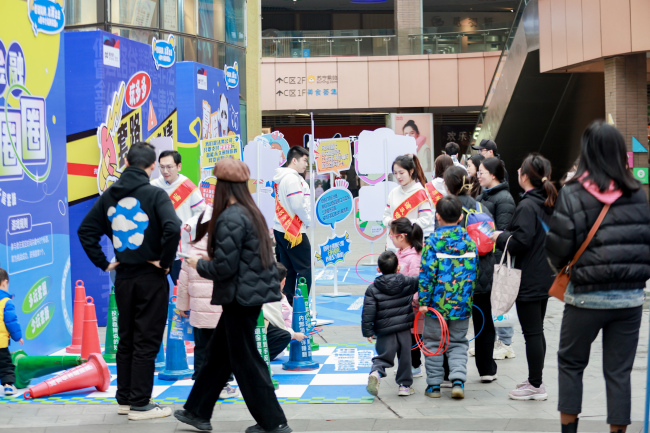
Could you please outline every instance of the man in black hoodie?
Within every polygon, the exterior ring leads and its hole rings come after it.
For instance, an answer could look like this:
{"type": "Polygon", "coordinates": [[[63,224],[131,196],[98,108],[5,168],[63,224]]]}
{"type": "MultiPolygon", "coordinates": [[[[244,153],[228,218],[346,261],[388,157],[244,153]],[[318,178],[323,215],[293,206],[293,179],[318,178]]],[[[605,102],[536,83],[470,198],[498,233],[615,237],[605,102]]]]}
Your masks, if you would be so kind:
{"type": "Polygon", "coordinates": [[[181,221],[177,217],[172,203],[165,191],[150,184],[150,176],[155,167],[156,156],[153,146],[144,142],[133,144],[127,155],[127,166],[119,180],[102,194],[84,219],[78,230],[78,236],[86,253],[95,266],[105,271],[116,270],[115,287],[116,300],[119,314],[119,341],[116,359],[118,372],[116,399],[119,405],[118,414],[128,415],[130,420],[139,420],[171,416],[171,409],[161,407],[151,400],[156,355],[161,345],[166,321],[169,288],[166,276],[173,262],[179,242],[181,221]],[[112,241],[117,261],[109,263],[99,244],[102,235],[108,236],[112,241]]]}

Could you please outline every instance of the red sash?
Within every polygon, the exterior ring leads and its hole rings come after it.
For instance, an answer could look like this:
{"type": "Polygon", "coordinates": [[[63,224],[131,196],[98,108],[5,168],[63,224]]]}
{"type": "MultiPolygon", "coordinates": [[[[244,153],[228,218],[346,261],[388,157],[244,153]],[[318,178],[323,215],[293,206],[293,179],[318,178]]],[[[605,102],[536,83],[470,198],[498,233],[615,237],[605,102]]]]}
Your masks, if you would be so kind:
{"type": "Polygon", "coordinates": [[[189,198],[193,191],[197,188],[190,179],[187,179],[179,185],[170,195],[170,198],[176,211],[183,203],[189,198]]]}
{"type": "Polygon", "coordinates": [[[443,197],[443,194],[438,191],[433,185],[430,181],[429,183],[426,184],[426,187],[431,197],[432,202],[434,207],[436,205],[439,200],[443,197]]]}
{"type": "Polygon", "coordinates": [[[393,214],[394,219],[405,217],[413,210],[418,208],[422,203],[429,200],[427,193],[424,189],[420,189],[409,197],[402,203],[396,208],[393,214]]]}
{"type": "Polygon", "coordinates": [[[285,232],[284,238],[290,242],[290,249],[301,243],[302,239],[301,229],[303,224],[300,218],[295,214],[292,219],[286,210],[279,201],[278,184],[274,184],[275,194],[275,212],[277,217],[285,232]]]}

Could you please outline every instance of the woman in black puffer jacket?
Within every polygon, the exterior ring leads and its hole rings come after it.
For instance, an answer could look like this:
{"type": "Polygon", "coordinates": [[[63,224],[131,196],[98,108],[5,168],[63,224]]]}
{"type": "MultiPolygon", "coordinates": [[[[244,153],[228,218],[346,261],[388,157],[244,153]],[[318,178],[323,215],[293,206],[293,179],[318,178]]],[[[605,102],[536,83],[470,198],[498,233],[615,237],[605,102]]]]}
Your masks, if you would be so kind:
{"type": "MultiPolygon", "coordinates": [[[[479,257],[478,278],[475,285],[473,301],[474,305],[480,309],[483,315],[475,310],[472,313],[474,332],[477,336],[475,340],[475,362],[482,382],[491,382],[497,378],[497,365],[493,358],[495,330],[492,314],[490,297],[495,260],[494,253],[489,253],[479,257]]],[[[466,228],[467,210],[479,210],[492,217],[486,206],[478,205],[476,201],[469,195],[472,188],[472,183],[466,171],[459,167],[454,166],[447,169],[444,175],[444,181],[450,195],[454,195],[458,197],[463,205],[464,220],[460,224],[466,228]]]]}
{"type": "Polygon", "coordinates": [[[558,354],[559,410],[561,414],[562,432],[576,432],[583,394],[583,373],[589,362],[591,344],[602,329],[603,366],[607,395],[607,420],[611,432],[624,432],[630,423],[631,403],[631,391],[630,376],[637,348],[646,281],[650,278],[650,211],[646,194],[628,169],[625,139],[616,128],[603,122],[594,122],[583,134],[580,161],[576,174],[560,192],[546,241],[546,252],[551,265],[559,271],[570,262],[584,241],[606,204],[611,206],[592,240],[573,268],[570,281],[566,291],[558,354]]]}
{"type": "MultiPolygon", "coordinates": [[[[507,229],[514,214],[515,208],[515,203],[513,198],[509,191],[509,186],[506,180],[506,172],[502,161],[496,157],[483,159],[479,167],[478,179],[483,192],[476,198],[490,213],[493,217],[495,224],[495,229],[501,231],[507,229]]],[[[515,354],[511,344],[514,331],[513,327],[500,327],[495,330],[499,340],[495,343],[494,354],[495,359],[515,358],[515,354]]],[[[497,246],[494,254],[495,262],[499,264],[503,251],[497,246]]]]}
{"type": "Polygon", "coordinates": [[[507,243],[507,250],[515,259],[515,268],[522,270],[519,292],[516,299],[516,308],[526,345],[526,354],[528,366],[528,378],[509,393],[509,398],[516,400],[547,400],[546,388],[542,380],[546,349],[543,324],[548,300],[548,292],[554,279],[552,270],[547,262],[544,249],[547,225],[550,220],[557,197],[557,191],[551,182],[551,163],[539,154],[530,154],[523,162],[518,172],[518,182],[524,191],[508,229],[502,232],[496,231],[492,237],[498,248],[505,250],[507,243]]]}
{"type": "Polygon", "coordinates": [[[210,420],[217,400],[230,375],[234,373],[249,410],[258,424],[247,429],[248,433],[272,432],[277,433],[290,433],[291,429],[277,399],[267,366],[257,349],[255,338],[255,331],[262,304],[281,300],[280,283],[264,218],[252,199],[247,184],[250,174],[248,168],[243,162],[228,158],[215,163],[214,175],[220,180],[216,184],[212,217],[208,226],[209,261],[192,256],[186,259],[189,266],[195,268],[202,277],[213,281],[212,304],[222,306],[223,312],[208,346],[208,357],[197,378],[184,406],[184,410],[177,410],[174,414],[177,419],[201,430],[211,430],[210,420]]]}

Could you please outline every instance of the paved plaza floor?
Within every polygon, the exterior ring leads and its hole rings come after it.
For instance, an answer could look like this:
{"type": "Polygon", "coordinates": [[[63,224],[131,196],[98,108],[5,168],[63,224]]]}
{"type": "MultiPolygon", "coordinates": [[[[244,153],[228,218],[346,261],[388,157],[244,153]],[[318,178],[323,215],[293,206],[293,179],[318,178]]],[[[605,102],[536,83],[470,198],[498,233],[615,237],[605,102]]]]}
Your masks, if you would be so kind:
{"type": "MultiPolygon", "coordinates": [[[[547,350],[544,377],[549,396],[547,401],[513,401],[506,396],[516,383],[528,378],[524,343],[520,328],[516,327],[513,343],[517,358],[498,361],[498,380],[489,384],[480,383],[473,357],[469,358],[465,400],[451,400],[449,390],[443,389],[443,397],[439,399],[424,397],[425,378],[416,378],[414,384],[416,393],[408,397],[398,397],[392,370],[381,384],[379,394],[372,404],[283,404],[290,426],[297,432],[406,432],[429,431],[470,432],[560,432],[557,408],[557,352],[563,304],[553,299],[549,303],[545,324],[547,350]]],[[[82,405],[0,404],[0,428],[13,432],[89,432],[93,433],[116,432],[143,432],[160,433],[197,431],[177,421],[173,417],[151,421],[128,421],[126,417],[117,415],[117,405],[82,405]]],[[[602,373],[602,350],[600,336],[592,347],[590,364],[584,374],[584,396],[580,427],[580,432],[605,432],[606,402],[604,381],[602,373]]],[[[648,311],[646,306],[632,379],[632,425],[627,432],[641,432],[644,416],[646,373],[648,350],[648,311]]],[[[244,405],[217,405],[212,421],[213,429],[218,432],[242,432],[247,427],[255,423],[244,405]]],[[[337,325],[333,323],[317,336],[319,341],[330,343],[364,342],[359,325],[337,325]]],[[[361,256],[369,252],[369,244],[361,239],[351,224],[343,223],[337,233],[349,232],[353,242],[352,251],[344,263],[352,267],[361,256]]],[[[365,286],[341,286],[338,290],[355,295],[363,295],[365,286]]],[[[322,243],[330,232],[326,228],[318,231],[316,241],[322,243]]],[[[319,294],[331,291],[331,287],[318,286],[319,294]]],[[[376,245],[375,252],[384,247],[376,245]]]]}

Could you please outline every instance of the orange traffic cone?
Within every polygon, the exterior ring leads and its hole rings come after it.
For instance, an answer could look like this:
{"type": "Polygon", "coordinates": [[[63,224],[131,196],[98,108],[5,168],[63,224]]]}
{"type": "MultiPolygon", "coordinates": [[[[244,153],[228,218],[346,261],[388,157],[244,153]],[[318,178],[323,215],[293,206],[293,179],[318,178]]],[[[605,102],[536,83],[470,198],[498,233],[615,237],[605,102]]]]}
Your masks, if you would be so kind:
{"type": "Polygon", "coordinates": [[[81,353],[82,333],[83,328],[84,312],[86,300],[85,288],[82,280],[77,280],[75,288],[75,295],[73,315],[73,327],[72,344],[66,347],[66,352],[78,354],[81,353]]]}
{"type": "Polygon", "coordinates": [[[106,363],[100,354],[92,353],[87,363],[78,366],[72,369],[66,371],[54,377],[29,388],[24,394],[24,399],[34,399],[59,393],[91,387],[95,387],[99,391],[106,391],[109,387],[111,379],[110,373],[106,363]]]}
{"type": "Polygon", "coordinates": [[[86,303],[84,307],[85,309],[84,314],[81,353],[82,358],[89,359],[89,355],[93,353],[102,354],[99,338],[94,300],[89,296],[85,299],[90,301],[90,303],[86,303]]]}

